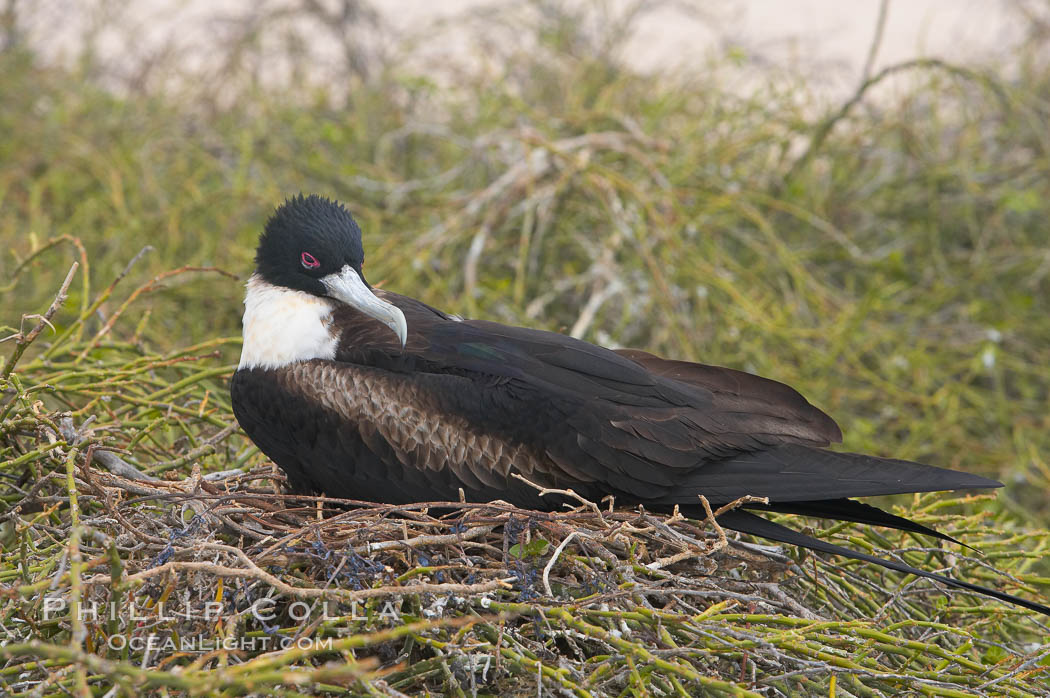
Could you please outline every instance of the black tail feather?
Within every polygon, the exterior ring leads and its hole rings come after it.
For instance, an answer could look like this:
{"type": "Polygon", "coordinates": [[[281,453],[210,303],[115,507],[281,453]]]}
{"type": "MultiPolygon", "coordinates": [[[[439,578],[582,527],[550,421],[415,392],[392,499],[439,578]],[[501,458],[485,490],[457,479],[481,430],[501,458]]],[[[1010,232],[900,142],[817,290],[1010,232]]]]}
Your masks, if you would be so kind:
{"type": "Polygon", "coordinates": [[[681,504],[694,502],[697,494],[703,494],[711,501],[729,502],[746,495],[767,497],[778,503],[797,501],[836,500],[847,498],[1002,487],[1002,483],[969,473],[947,469],[910,461],[837,451],[794,444],[787,444],[756,451],[750,451],[691,470],[673,496],[675,502],[681,504]]]}
{"type": "Polygon", "coordinates": [[[936,530],[902,517],[894,515],[871,505],[850,499],[823,500],[788,502],[772,502],[767,505],[747,505],[747,508],[760,509],[780,513],[793,514],[873,525],[926,535],[974,549],[972,547],[936,530]]]}
{"type": "Polygon", "coordinates": [[[1050,616],[1050,607],[1009,594],[935,573],[925,571],[897,561],[880,558],[826,542],[793,530],[752,513],[738,509],[721,514],[718,518],[719,524],[729,529],[788,544],[876,564],[897,571],[937,581],[951,587],[974,592],[1050,616]]]}

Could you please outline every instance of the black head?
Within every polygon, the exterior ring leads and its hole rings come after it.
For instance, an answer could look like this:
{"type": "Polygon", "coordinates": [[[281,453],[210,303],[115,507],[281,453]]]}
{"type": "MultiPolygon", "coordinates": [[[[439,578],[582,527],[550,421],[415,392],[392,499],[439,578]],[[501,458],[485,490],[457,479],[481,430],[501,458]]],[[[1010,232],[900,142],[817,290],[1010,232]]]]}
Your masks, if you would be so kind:
{"type": "Polygon", "coordinates": [[[256,256],[256,271],[263,281],[273,286],[305,292],[347,305],[387,325],[398,337],[403,347],[406,343],[407,325],[403,312],[394,304],[377,296],[364,279],[362,272],[364,258],[360,229],[348,211],[339,203],[314,195],[304,196],[300,193],[277,208],[267,223],[260,240],[256,256]]]}
{"type": "Polygon", "coordinates": [[[256,271],[268,283],[323,296],[328,293],[321,278],[337,273],[348,265],[360,275],[364,259],[360,228],[349,212],[339,203],[320,196],[300,194],[289,199],[275,210],[267,222],[256,252],[256,271]]]}

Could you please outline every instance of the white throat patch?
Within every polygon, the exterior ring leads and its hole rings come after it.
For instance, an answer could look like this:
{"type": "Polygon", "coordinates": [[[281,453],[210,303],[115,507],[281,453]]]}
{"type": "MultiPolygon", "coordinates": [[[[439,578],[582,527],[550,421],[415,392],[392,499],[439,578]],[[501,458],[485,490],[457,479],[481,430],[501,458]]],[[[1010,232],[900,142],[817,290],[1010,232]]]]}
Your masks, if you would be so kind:
{"type": "Polygon", "coordinates": [[[246,285],[245,310],[243,317],[243,342],[239,369],[271,369],[297,362],[316,358],[333,359],[339,339],[328,328],[333,305],[332,301],[304,292],[272,285],[253,273],[246,285]]]}

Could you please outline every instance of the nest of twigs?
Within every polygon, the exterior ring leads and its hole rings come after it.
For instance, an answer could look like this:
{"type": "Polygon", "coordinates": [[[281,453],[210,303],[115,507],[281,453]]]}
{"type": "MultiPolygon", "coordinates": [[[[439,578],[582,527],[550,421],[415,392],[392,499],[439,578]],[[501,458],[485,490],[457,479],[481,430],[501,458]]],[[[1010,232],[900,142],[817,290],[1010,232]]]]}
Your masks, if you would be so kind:
{"type": "MultiPolygon", "coordinates": [[[[802,607],[786,598],[771,600],[751,595],[757,582],[728,579],[724,573],[739,566],[761,569],[764,576],[781,574],[790,560],[773,548],[730,541],[712,517],[706,522],[650,514],[643,509],[623,511],[588,503],[568,512],[527,511],[499,501],[483,504],[437,502],[397,505],[283,494],[279,485],[285,479],[271,466],[225,477],[201,477],[198,471],[182,482],[131,480],[108,473],[85,471],[80,497],[94,496],[104,505],[98,521],[112,524],[117,547],[150,564],[126,579],[136,584],[153,584],[182,569],[264,582],[290,598],[323,598],[352,602],[411,593],[475,595],[512,590],[523,600],[601,598],[637,593],[670,599],[674,594],[743,601],[777,611],[799,611],[802,607]],[[233,567],[209,568],[196,564],[210,558],[226,559],[233,567]],[[218,542],[236,542],[236,548],[218,542]]],[[[88,584],[106,584],[111,580],[102,575],[88,584]]]]}

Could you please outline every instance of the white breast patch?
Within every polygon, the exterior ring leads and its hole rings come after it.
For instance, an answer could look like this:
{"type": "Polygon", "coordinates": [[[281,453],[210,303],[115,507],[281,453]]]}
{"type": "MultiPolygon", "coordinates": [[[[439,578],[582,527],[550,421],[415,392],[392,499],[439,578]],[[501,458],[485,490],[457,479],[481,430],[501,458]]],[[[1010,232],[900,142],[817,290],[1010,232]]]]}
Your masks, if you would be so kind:
{"type": "Polygon", "coordinates": [[[273,285],[253,274],[246,285],[245,311],[243,318],[243,342],[239,369],[261,368],[270,369],[315,358],[333,359],[339,339],[330,331],[330,318],[333,307],[333,301],[307,293],[273,285]]]}

